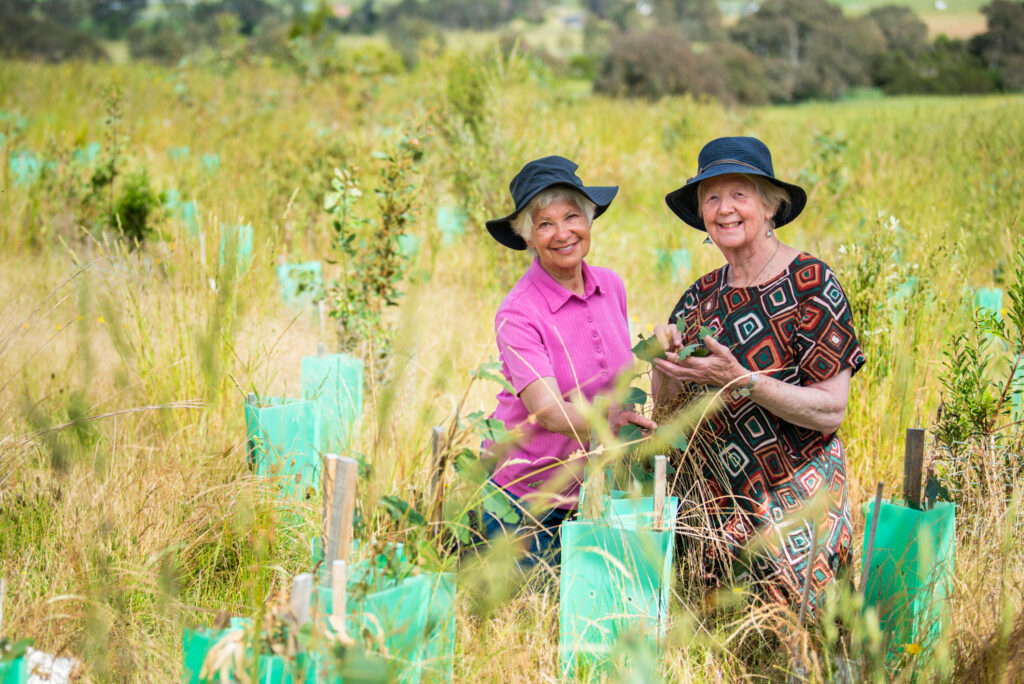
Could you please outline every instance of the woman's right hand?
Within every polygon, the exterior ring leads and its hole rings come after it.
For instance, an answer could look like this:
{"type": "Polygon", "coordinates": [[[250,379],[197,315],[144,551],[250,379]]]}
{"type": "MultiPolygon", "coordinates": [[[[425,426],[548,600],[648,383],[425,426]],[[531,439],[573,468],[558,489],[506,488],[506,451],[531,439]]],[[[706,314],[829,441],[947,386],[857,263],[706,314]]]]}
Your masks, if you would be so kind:
{"type": "Polygon", "coordinates": [[[653,330],[655,336],[666,352],[675,352],[682,348],[682,335],[677,326],[673,325],[656,325],[653,330]]]}

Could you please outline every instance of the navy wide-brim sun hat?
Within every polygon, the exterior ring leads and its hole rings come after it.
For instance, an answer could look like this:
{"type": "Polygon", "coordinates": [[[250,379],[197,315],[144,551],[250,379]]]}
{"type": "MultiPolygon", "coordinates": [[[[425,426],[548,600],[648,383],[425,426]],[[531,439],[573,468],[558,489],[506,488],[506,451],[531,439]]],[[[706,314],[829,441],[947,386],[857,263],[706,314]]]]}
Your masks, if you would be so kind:
{"type": "Polygon", "coordinates": [[[697,192],[700,182],[718,176],[728,174],[744,174],[761,176],[788,192],[790,201],[781,205],[774,217],[774,225],[778,228],[794,220],[806,206],[807,196],[803,188],[797,185],[781,181],[775,177],[770,152],[767,146],[757,138],[740,136],[719,138],[711,141],[704,146],[698,156],[698,170],[695,176],[687,180],[686,184],[666,195],[665,200],[670,209],[687,224],[701,231],[706,231],[698,203],[697,192]]]}
{"type": "Polygon", "coordinates": [[[485,222],[486,227],[491,236],[504,246],[517,250],[527,250],[527,243],[513,230],[512,221],[526,206],[535,197],[541,192],[553,186],[566,186],[581,193],[595,204],[595,219],[606,210],[618,192],[618,186],[585,186],[575,172],[578,167],[575,163],[561,156],[549,156],[526,163],[512,180],[509,187],[516,209],[507,216],[485,222]]]}

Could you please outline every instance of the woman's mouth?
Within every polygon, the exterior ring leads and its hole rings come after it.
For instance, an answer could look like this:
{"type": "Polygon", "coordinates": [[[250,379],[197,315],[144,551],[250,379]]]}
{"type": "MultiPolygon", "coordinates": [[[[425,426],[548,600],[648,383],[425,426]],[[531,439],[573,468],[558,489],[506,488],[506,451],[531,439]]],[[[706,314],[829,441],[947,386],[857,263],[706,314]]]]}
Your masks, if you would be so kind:
{"type": "Polygon", "coordinates": [[[574,243],[561,247],[556,248],[552,248],[552,252],[553,251],[560,253],[567,253],[572,251],[579,242],[574,242],[574,243]]]}

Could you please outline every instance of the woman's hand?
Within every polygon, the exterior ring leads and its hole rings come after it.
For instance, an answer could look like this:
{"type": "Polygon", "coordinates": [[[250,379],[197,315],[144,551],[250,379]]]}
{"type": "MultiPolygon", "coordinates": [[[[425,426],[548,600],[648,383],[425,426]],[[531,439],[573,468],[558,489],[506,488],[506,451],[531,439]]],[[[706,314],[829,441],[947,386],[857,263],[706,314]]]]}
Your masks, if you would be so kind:
{"type": "Polygon", "coordinates": [[[676,325],[655,325],[653,331],[655,336],[666,352],[674,352],[679,350],[682,346],[682,335],[676,325]]]}
{"type": "Polygon", "coordinates": [[[631,424],[638,426],[645,434],[645,435],[657,429],[657,424],[652,420],[631,410],[618,410],[612,409],[609,415],[612,432],[617,435],[622,427],[631,424]]]}
{"type": "Polygon", "coordinates": [[[703,341],[710,355],[704,357],[690,356],[682,360],[678,359],[678,349],[667,352],[666,359],[654,359],[655,368],[666,376],[679,383],[692,382],[708,386],[723,387],[732,383],[746,384],[741,380],[752,373],[740,364],[730,350],[711,336],[706,336],[703,341]]]}

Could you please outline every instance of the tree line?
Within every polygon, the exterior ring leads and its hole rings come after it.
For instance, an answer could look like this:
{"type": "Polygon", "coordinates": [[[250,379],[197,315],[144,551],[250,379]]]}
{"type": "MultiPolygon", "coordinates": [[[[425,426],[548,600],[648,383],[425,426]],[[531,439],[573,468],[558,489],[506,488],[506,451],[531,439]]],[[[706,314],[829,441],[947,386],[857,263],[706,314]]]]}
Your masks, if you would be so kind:
{"type": "Polygon", "coordinates": [[[751,104],[837,98],[856,87],[874,87],[890,94],[919,93],[952,94],[1024,90],[1024,0],[993,0],[981,9],[987,21],[986,31],[968,40],[929,36],[926,24],[907,6],[881,5],[860,16],[847,16],[839,6],[823,0],[751,0],[737,21],[726,27],[716,0],[583,0],[576,20],[582,33],[582,51],[567,59],[529,45],[529,31],[518,37],[513,28],[538,24],[557,3],[553,0],[359,0],[311,5],[303,0],[161,0],[0,0],[0,55],[26,60],[103,59],[105,40],[126,40],[133,57],[171,63],[204,50],[223,57],[265,53],[294,61],[297,50],[328,49],[333,37],[344,33],[385,34],[405,69],[414,69],[420,57],[443,50],[445,30],[501,30],[503,43],[530,51],[558,72],[592,79],[596,92],[617,96],[653,98],[685,94],[751,104]]]}

